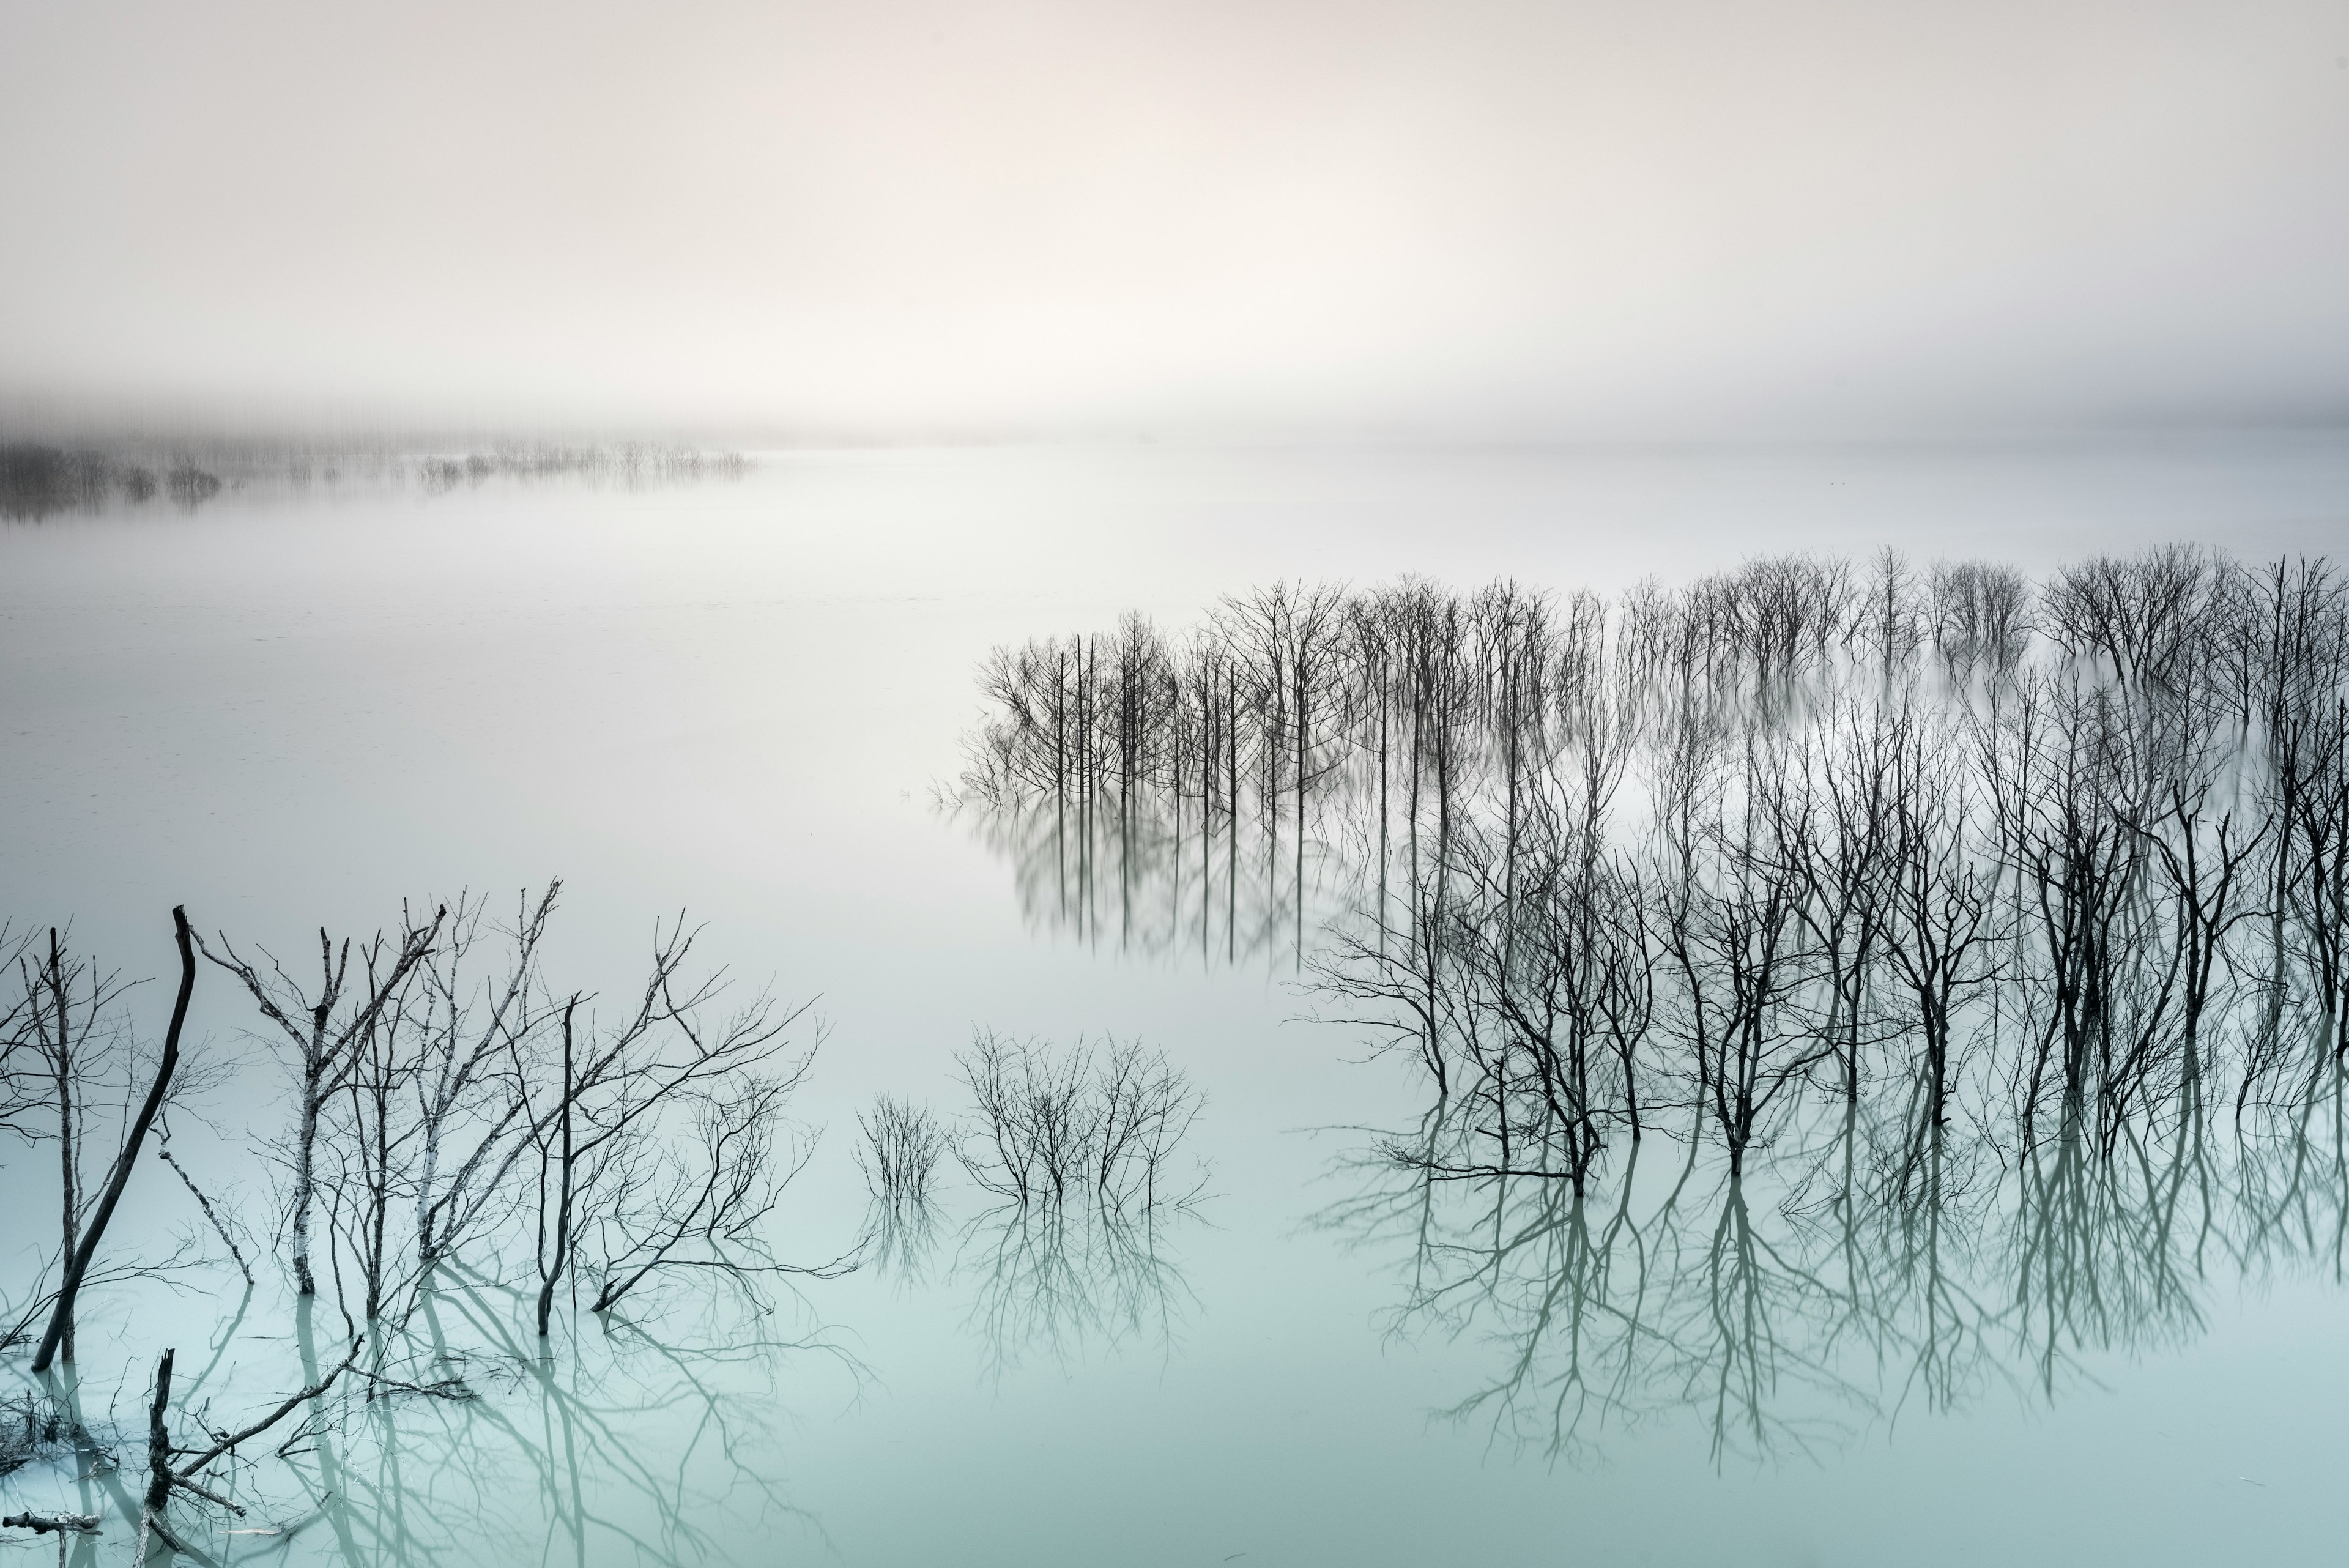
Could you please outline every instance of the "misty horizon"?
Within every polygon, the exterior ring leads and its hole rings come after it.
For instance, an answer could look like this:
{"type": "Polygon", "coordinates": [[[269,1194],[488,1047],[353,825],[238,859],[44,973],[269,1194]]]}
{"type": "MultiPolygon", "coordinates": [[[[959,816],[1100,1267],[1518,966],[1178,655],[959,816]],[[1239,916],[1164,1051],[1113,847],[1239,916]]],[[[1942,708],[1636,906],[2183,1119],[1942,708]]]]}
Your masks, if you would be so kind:
{"type": "Polygon", "coordinates": [[[1624,16],[1599,9],[1087,7],[1045,2],[981,12],[916,2],[848,16],[794,9],[635,18],[618,11],[412,10],[362,21],[259,4],[233,17],[21,5],[0,26],[0,200],[19,218],[0,271],[0,397],[93,418],[173,409],[246,426],[618,428],[771,432],[794,441],[1103,439],[1565,441],[1868,439],[2340,424],[2349,400],[2349,33],[2335,16],[2274,5],[2151,13],[2093,5],[1895,17],[1834,4],[1749,16],[1694,3],[1624,16]]]}

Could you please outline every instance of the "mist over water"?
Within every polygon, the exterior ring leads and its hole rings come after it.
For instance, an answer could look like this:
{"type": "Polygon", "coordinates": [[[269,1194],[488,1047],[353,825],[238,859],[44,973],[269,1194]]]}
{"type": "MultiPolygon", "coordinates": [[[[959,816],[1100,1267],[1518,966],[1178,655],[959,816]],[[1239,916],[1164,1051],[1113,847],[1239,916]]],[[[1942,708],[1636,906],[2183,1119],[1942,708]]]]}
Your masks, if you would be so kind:
{"type": "MultiPolygon", "coordinates": [[[[1646,577],[1674,593],[1763,556],[1909,559],[2003,562],[2037,582],[2065,564],[2178,540],[2255,562],[2335,545],[2349,492],[2349,447],[2278,439],[1900,450],[1333,452],[1102,449],[762,453],[724,482],[636,487],[492,473],[459,485],[223,492],[191,510],[112,502],[0,530],[0,877],[9,913],[136,979],[109,1108],[150,1059],[175,974],[169,909],[306,975],[320,925],[364,937],[471,890],[503,916],[519,889],[564,882],[540,952],[547,994],[594,992],[599,1029],[625,1021],[656,927],[687,910],[697,973],[728,971],[730,1007],[768,989],[812,1058],[772,1128],[781,1189],[758,1234],[774,1262],[846,1274],[771,1276],[755,1299],[679,1271],[599,1319],[597,1252],[539,1349],[529,1202],[447,1271],[357,1384],[232,1474],[245,1519],[182,1497],[172,1515],[222,1560],[704,1562],[833,1552],[848,1562],[1429,1562],[1572,1550],[1599,1561],[2190,1562],[2314,1552],[2330,1536],[2327,1413],[2349,1383],[2337,1339],[2344,1143],[2318,1053],[2271,1069],[2238,1124],[2236,1047],[2189,1118],[2171,1057],[2110,1118],[2018,1103],[2000,1071],[2029,1032],[1975,1041],[1943,1131],[1889,1068],[1903,1037],[1871,1038],[1868,1094],[1848,1107],[1825,1063],[1730,1184],[1720,1126],[1664,1068],[1635,1155],[1609,1088],[1590,1091],[1611,1130],[1585,1185],[1492,1172],[1575,1150],[1506,1062],[1498,1116],[1436,1112],[1413,1054],[1312,986],[1373,846],[1336,794],[1314,794],[1304,860],[1285,790],[1261,932],[1188,898],[1231,891],[1218,817],[1205,884],[1120,875],[1117,791],[1100,796],[1092,914],[1070,919],[1050,835],[989,816],[968,784],[992,650],[1079,632],[1112,647],[1129,610],[1176,633],[1282,579],[1363,601],[1413,576],[1466,601],[1494,581],[1618,605],[1646,577]]],[[[285,1395],[344,1346],[355,1251],[306,1314],[292,1296],[283,1212],[289,1081],[240,984],[205,965],[185,1037],[209,1073],[170,1114],[171,1147],[254,1264],[251,1295],[187,1187],[152,1158],[138,1167],[109,1255],[202,1262],[169,1280],[89,1286],[77,1360],[88,1426],[119,1470],[65,1442],[5,1478],[7,1507],[103,1513],[71,1561],[121,1561],[136,1526],[154,1355],[177,1346],[181,1441],[285,1395]]],[[[11,1303],[55,1247],[54,1143],[11,1150],[11,1303]]],[[[1477,742],[1479,850],[1456,863],[1509,929],[1493,749],[1477,742]]],[[[1400,809],[1390,833],[1390,928],[1411,938],[1400,809]]],[[[1250,772],[1239,849],[1263,870],[1250,772]]],[[[1456,1017],[1490,1004],[1464,956],[1456,1017]]],[[[699,1147],[684,1116],[657,1151],[699,1147]]]]}
{"type": "Polygon", "coordinates": [[[2349,36],[2321,5],[1989,3],[1936,15],[1811,0],[1758,13],[1706,0],[1644,5],[1133,5],[896,0],[848,12],[804,4],[648,16],[626,7],[420,5],[361,17],[254,0],[220,17],[143,0],[112,12],[25,0],[0,21],[0,197],[19,241],[0,256],[0,393],[88,410],[240,411],[250,424],[545,421],[890,440],[1149,435],[1681,440],[2333,424],[2347,408],[2349,36]]]}

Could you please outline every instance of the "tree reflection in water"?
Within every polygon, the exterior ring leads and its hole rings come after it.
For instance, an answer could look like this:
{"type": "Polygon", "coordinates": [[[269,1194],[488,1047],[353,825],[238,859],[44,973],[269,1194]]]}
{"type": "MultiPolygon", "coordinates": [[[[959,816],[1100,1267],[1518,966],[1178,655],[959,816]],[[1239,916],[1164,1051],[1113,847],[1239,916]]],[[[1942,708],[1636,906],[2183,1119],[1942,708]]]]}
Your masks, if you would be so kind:
{"type": "Polygon", "coordinates": [[[191,1545],[228,1563],[281,1559],[289,1548],[353,1564],[417,1564],[441,1561],[711,1563],[736,1558],[742,1540],[788,1522],[821,1542],[821,1528],[791,1501],[779,1424],[786,1408],[782,1373],[819,1358],[860,1381],[863,1369],[821,1333],[795,1342],[751,1333],[661,1334],[618,1319],[587,1319],[563,1357],[540,1354],[529,1293],[451,1269],[421,1299],[406,1352],[434,1381],[383,1383],[322,1405],[274,1457],[271,1504],[247,1520],[226,1519],[191,1545]]]}
{"type": "Polygon", "coordinates": [[[1721,1160],[1677,1140],[1633,1155],[1603,1190],[1578,1198],[1565,1181],[1501,1172],[1453,1182],[1392,1147],[1353,1161],[1362,1189],[1320,1214],[1320,1224],[1354,1243],[1400,1258],[1402,1295],[1390,1324],[1397,1334],[1475,1341],[1494,1353],[1492,1376],[1443,1412],[1451,1421],[1485,1426],[1496,1441],[1578,1464],[1601,1458],[1608,1437],[1667,1420],[1700,1422],[1717,1462],[1817,1454],[1909,1411],[1959,1412],[1993,1397],[2052,1404],[2094,1376],[2095,1361],[2179,1347],[2204,1331],[2210,1310],[2240,1287],[2283,1274],[2341,1281],[2349,1224],[2349,1139],[2344,1137],[2344,1079],[2333,1075],[2306,1102],[2238,1134],[2228,1119],[2199,1116],[2101,1158],[2087,1126],[2075,1124],[2002,1165],[1999,1151],[1978,1140],[1940,1132],[1913,1152],[1898,1128],[1888,1148],[1856,1113],[1822,1117],[1788,1140],[1767,1175],[1729,1176],[1721,1160]]]}

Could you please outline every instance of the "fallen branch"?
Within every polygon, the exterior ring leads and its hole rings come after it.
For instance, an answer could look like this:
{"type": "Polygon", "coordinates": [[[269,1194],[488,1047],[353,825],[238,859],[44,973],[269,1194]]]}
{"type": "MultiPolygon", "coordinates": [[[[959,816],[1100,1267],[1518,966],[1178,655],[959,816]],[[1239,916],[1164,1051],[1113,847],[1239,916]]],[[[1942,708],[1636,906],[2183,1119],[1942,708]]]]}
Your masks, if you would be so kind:
{"type": "Polygon", "coordinates": [[[163,1521],[174,1477],[170,1462],[171,1448],[165,1418],[169,1404],[175,1351],[166,1347],[159,1364],[150,1407],[149,1482],[141,1508],[140,1533],[134,1561],[145,1562],[148,1532],[151,1530],[176,1552],[182,1550],[170,1533],[163,1521]]]}
{"type": "Polygon", "coordinates": [[[253,1273],[241,1250],[210,1199],[199,1188],[171,1153],[167,1134],[159,1150],[160,1158],[172,1168],[198,1202],[202,1212],[228,1249],[247,1284],[252,1285],[254,1282],[253,1273]]]}
{"type": "Polygon", "coordinates": [[[353,1374],[385,1390],[396,1392],[405,1392],[457,1402],[475,1401],[480,1396],[459,1376],[452,1375],[429,1384],[419,1384],[392,1377],[354,1366],[353,1374]]]}
{"type": "Polygon", "coordinates": [[[354,1366],[361,1352],[363,1343],[355,1339],[346,1358],[316,1381],[294,1394],[263,1418],[236,1432],[216,1434],[218,1440],[197,1458],[171,1472],[176,1482],[194,1476],[230,1450],[268,1430],[291,1413],[326,1392],[341,1376],[354,1366]]]}
{"type": "Polygon", "coordinates": [[[171,1484],[173,1489],[186,1491],[224,1509],[239,1518],[245,1517],[246,1510],[230,1500],[186,1478],[174,1474],[171,1479],[171,1484]]]}

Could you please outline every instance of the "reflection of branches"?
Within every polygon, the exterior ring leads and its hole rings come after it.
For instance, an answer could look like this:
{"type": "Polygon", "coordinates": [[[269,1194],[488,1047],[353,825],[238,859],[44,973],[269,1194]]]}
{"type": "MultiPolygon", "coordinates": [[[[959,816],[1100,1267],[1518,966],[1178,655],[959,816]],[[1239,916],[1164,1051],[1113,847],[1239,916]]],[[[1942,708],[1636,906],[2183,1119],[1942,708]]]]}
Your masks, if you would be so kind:
{"type": "Polygon", "coordinates": [[[581,1345],[565,1364],[545,1361],[531,1331],[532,1297],[445,1267],[420,1303],[413,1336],[386,1335],[374,1358],[419,1364],[409,1378],[370,1378],[362,1389],[320,1403],[285,1457],[300,1501],[272,1508],[269,1518],[300,1511],[269,1534],[220,1538],[219,1546],[233,1562],[277,1552],[285,1535],[318,1521],[334,1534],[337,1557],[349,1563],[411,1563],[453,1555],[515,1561],[598,1561],[615,1552],[654,1564],[681,1564],[730,1558],[732,1532],[779,1513],[794,1516],[774,1459],[775,1372],[786,1354],[811,1349],[839,1355],[819,1339],[792,1344],[758,1336],[700,1351],[665,1343],[630,1326],[581,1345]]]}
{"type": "Polygon", "coordinates": [[[2044,1395],[2052,1397],[2085,1352],[2116,1350],[2138,1353],[2187,1341],[2204,1327],[2201,1298],[2208,1282],[2201,1236],[2214,1223],[2211,1150],[2197,1127],[2166,1148],[2132,1137],[2113,1160],[2098,1159],[2076,1118],[2025,1158],[2017,1174],[2011,1249],[2014,1343],[2044,1395]]]}
{"type": "Polygon", "coordinates": [[[1675,1293],[1678,1312],[1669,1338],[1682,1356],[1669,1375],[1691,1403],[1708,1407],[1715,1459],[1738,1449],[1760,1459],[1785,1444],[1807,1453],[1844,1434],[1843,1407],[1872,1408],[1870,1390],[1839,1373],[1832,1334],[1818,1335],[1821,1325],[1837,1325],[1849,1295],[1832,1287],[1803,1257],[1756,1230],[1743,1183],[1732,1178],[1697,1273],[1702,1287],[1675,1293]],[[1799,1385],[1797,1397],[1788,1399],[1781,1380],[1799,1385]]]}
{"type": "Polygon", "coordinates": [[[1390,1137],[1354,1164],[1369,1179],[1319,1220],[1361,1245],[1390,1250],[1402,1272],[1395,1329],[1483,1343],[1497,1358],[1492,1374],[1443,1411],[1449,1419],[1487,1423],[1495,1440],[1579,1462],[1599,1455],[1608,1432],[1674,1418],[1708,1430],[1715,1460],[1821,1451],[1918,1402],[1929,1412],[1959,1410],[2000,1389],[2052,1402],[2086,1375],[2092,1356],[2150,1354],[2200,1333],[2210,1292],[2229,1279],[2307,1267],[2338,1280],[2349,1256],[2349,1135],[2340,1086],[2241,1143],[2220,1144],[2199,1117],[2163,1138],[2127,1137],[2112,1159],[2099,1156],[2091,1112],[2008,1165],[1987,1141],[1916,1117],[1933,1090],[1922,1067],[1911,1104],[1871,1119],[1860,1106],[1804,1126],[1765,1175],[1727,1179],[1703,1199],[1709,1164],[1693,1154],[1665,1170],[1634,1157],[1607,1189],[1580,1201],[1567,1182],[1488,1172],[1445,1179],[1442,1147],[1459,1135],[1440,1107],[1410,1137],[1390,1137]]]}
{"type": "Polygon", "coordinates": [[[1422,1278],[1424,1307],[1464,1328],[1483,1314],[1513,1319],[1503,1376],[1449,1408],[1453,1419],[1488,1413],[1496,1431],[1538,1444],[1552,1457],[1588,1453],[1588,1436],[1611,1419],[1637,1419],[1639,1393],[1664,1342],[1646,1316],[1651,1241],[1631,1217],[1628,1182],[1619,1202],[1593,1220],[1588,1202],[1557,1183],[1495,1181],[1488,1205],[1491,1256],[1480,1260],[1464,1303],[1460,1280],[1422,1278]]]}
{"type": "Polygon", "coordinates": [[[990,1368],[997,1376],[1018,1366],[1028,1354],[1040,1350],[1064,1366],[1082,1359],[1092,1349],[1113,1351],[1133,1342],[1155,1341],[1171,1355],[1180,1325],[1196,1302],[1179,1263],[1164,1251],[1164,1231],[1189,1216],[1186,1210],[1172,1208],[1130,1214],[1115,1210],[1006,1204],[981,1215],[966,1231],[955,1267],[977,1285],[969,1323],[987,1346],[990,1368]]]}
{"type": "MultiPolygon", "coordinates": [[[[1201,1103],[1186,1075],[1136,1041],[1056,1049],[980,1032],[959,1062],[977,1108],[957,1157],[975,1185],[1003,1201],[969,1222],[957,1251],[955,1269],[977,1282],[972,1318],[999,1374],[1039,1346],[1066,1363],[1095,1342],[1111,1349],[1137,1337],[1154,1337],[1169,1348],[1192,1297],[1179,1266],[1161,1251],[1166,1231],[1191,1215],[1206,1179],[1204,1164],[1177,1165],[1201,1103]]],[[[916,1203],[908,1176],[936,1158],[934,1127],[884,1101],[868,1173],[899,1171],[894,1218],[877,1189],[876,1208],[903,1239],[931,1225],[926,1176],[916,1203]]]]}

